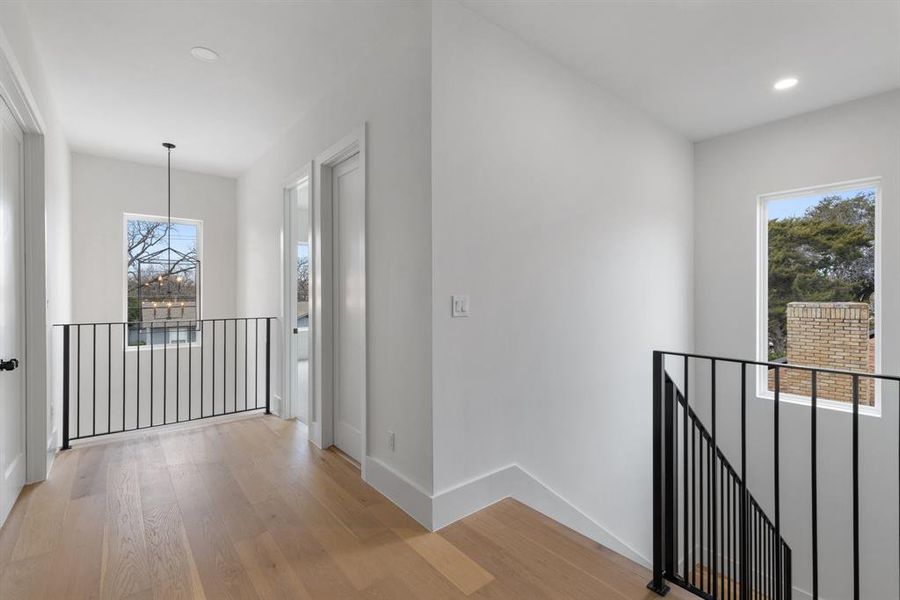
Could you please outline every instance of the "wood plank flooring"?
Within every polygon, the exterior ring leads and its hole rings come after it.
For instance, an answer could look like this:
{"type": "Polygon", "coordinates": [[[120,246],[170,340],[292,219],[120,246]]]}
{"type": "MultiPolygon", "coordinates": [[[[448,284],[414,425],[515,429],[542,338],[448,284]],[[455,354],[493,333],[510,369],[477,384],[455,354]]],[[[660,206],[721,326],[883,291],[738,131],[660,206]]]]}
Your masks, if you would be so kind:
{"type": "MultiPolygon", "coordinates": [[[[512,500],[505,500],[436,533],[430,533],[360,479],[358,470],[336,452],[318,450],[306,440],[304,427],[296,422],[262,416],[175,432],[152,432],[139,437],[78,448],[59,454],[49,480],[26,488],[0,533],[0,599],[188,598],[401,599],[485,598],[490,599],[598,598],[619,600],[656,599],[644,586],[651,574],[645,569],[512,500]]],[[[688,598],[680,589],[669,597],[688,598]]]]}

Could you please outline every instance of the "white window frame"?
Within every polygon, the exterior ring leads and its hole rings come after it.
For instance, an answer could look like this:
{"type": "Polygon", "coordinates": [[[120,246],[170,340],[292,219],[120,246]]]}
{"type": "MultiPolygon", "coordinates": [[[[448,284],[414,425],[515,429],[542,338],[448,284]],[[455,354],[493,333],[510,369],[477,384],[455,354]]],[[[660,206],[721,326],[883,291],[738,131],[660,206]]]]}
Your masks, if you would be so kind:
{"type": "MultiPolygon", "coordinates": [[[[129,220],[141,220],[156,221],[166,223],[169,217],[164,216],[123,212],[122,247],[121,257],[122,263],[122,321],[128,323],[128,224],[129,220]]],[[[197,259],[201,263],[200,276],[200,288],[198,298],[197,320],[203,320],[202,310],[204,306],[205,282],[205,269],[203,265],[203,220],[171,217],[171,222],[177,224],[193,225],[197,227],[197,259]]],[[[198,346],[202,343],[201,336],[197,335],[195,342],[191,343],[190,347],[198,346]]],[[[126,351],[135,351],[139,346],[126,345],[126,351]]]]}
{"type": "MultiPolygon", "coordinates": [[[[882,220],[881,212],[882,202],[882,177],[870,177],[861,179],[763,194],[757,197],[757,361],[768,362],[768,205],[771,201],[788,200],[811,195],[825,195],[872,187],[875,191],[875,337],[876,341],[875,364],[875,373],[881,373],[882,355],[882,288],[881,284],[882,220]]],[[[774,393],[768,390],[768,368],[758,366],[756,377],[756,396],[760,399],[774,401],[774,393]]],[[[875,380],[875,406],[859,406],[859,414],[881,417],[882,382],[875,380]]],[[[817,398],[817,407],[844,412],[853,412],[853,403],[817,398]]],[[[811,406],[811,397],[781,392],[779,397],[782,402],[811,406]]]]}

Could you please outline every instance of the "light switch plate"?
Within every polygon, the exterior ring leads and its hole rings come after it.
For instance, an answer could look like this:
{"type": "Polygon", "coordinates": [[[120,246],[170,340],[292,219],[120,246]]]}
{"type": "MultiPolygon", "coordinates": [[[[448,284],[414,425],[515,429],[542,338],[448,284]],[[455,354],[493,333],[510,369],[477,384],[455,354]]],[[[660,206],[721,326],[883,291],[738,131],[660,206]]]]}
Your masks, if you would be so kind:
{"type": "Polygon", "coordinates": [[[452,317],[456,318],[461,317],[469,317],[469,297],[466,295],[452,295],[452,317]]]}

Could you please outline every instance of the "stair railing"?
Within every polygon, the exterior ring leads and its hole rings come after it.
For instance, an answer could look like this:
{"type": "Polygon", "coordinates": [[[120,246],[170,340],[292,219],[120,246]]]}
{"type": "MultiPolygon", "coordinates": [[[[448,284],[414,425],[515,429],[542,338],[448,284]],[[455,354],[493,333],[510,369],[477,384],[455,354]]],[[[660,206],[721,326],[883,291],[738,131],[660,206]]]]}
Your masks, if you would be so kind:
{"type": "Polygon", "coordinates": [[[209,418],[254,411],[271,412],[272,317],[234,317],[230,318],[149,322],[106,322],[58,324],[54,327],[62,333],[61,369],[62,411],[62,449],[67,450],[74,441],[209,418]]]}
{"type": "Polygon", "coordinates": [[[818,542],[817,426],[818,384],[825,377],[846,377],[851,381],[852,511],[852,576],[853,600],[860,599],[859,426],[861,380],[874,390],[878,381],[900,382],[900,377],[797,365],[676,352],[653,351],[653,576],[647,587],[662,596],[670,590],[667,581],[709,600],[787,600],[793,596],[791,548],[782,537],[781,519],[780,442],[780,410],[784,371],[808,373],[811,451],[810,482],[811,486],[812,572],[812,599],[819,599],[818,542]],[[774,514],[769,517],[747,487],[747,369],[767,368],[773,399],[773,464],[774,514]],[[716,366],[723,363],[740,365],[740,469],[736,469],[717,444],[717,409],[716,366]],[[709,364],[709,428],[705,425],[688,400],[692,360],[709,364]],[[680,390],[665,368],[666,356],[683,358],[680,390]]]}

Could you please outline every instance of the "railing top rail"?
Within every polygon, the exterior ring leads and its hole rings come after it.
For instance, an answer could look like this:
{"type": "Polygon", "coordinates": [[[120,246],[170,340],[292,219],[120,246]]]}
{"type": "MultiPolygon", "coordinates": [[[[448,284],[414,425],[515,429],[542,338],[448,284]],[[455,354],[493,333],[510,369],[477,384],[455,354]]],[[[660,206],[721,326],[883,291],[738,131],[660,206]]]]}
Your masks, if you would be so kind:
{"type": "Polygon", "coordinates": [[[206,322],[254,320],[275,319],[279,317],[271,316],[248,316],[246,317],[226,317],[195,319],[173,319],[149,321],[123,321],[101,322],[61,323],[53,324],[53,327],[95,326],[120,325],[133,325],[150,326],[154,325],[161,326],[166,324],[171,325],[206,322]]]}
{"type": "Polygon", "coordinates": [[[900,376],[836,369],[795,364],[752,360],[684,352],[657,350],[653,350],[663,355],[674,356],[704,360],[714,360],[718,362],[724,362],[765,367],[772,369],[790,369],[829,374],[851,376],[856,376],[863,378],[900,382],[900,376]]]}

